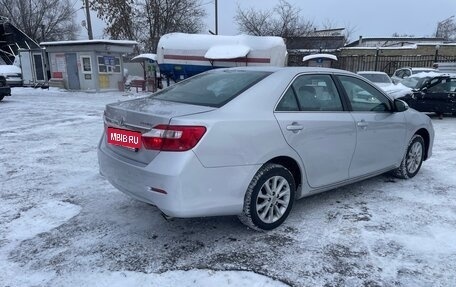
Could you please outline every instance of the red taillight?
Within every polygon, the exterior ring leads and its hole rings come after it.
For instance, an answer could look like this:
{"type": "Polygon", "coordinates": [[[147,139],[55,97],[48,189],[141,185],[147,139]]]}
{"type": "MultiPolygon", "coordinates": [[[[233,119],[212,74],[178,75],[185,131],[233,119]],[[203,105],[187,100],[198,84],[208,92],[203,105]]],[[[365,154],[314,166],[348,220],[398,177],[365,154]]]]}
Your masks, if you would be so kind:
{"type": "Polygon", "coordinates": [[[142,141],[146,149],[168,151],[186,151],[192,149],[199,141],[207,130],[204,126],[188,126],[166,125],[157,125],[152,129],[148,132],[142,135],[142,141]]]}

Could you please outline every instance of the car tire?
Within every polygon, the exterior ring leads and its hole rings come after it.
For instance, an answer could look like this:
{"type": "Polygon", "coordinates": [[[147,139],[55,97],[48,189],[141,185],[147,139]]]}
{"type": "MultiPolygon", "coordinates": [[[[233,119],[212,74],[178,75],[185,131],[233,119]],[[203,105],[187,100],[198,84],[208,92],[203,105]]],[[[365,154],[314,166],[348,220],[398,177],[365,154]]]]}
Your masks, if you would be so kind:
{"type": "Polygon", "coordinates": [[[283,166],[278,164],[268,163],[258,170],[250,183],[245,195],[243,212],[239,217],[241,222],[251,228],[257,230],[271,230],[281,225],[288,216],[292,208],[295,197],[296,187],[294,178],[291,172],[283,166]]]}
{"type": "Polygon", "coordinates": [[[399,167],[392,172],[396,177],[404,179],[408,179],[414,177],[419,171],[421,166],[424,159],[425,147],[424,140],[421,135],[415,134],[410,141],[405,155],[399,167]]]}

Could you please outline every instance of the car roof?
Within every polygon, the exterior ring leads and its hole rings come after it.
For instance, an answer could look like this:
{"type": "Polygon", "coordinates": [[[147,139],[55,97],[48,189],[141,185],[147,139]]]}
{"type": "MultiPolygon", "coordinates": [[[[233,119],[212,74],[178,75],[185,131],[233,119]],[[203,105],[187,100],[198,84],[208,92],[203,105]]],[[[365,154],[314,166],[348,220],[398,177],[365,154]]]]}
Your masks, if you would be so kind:
{"type": "Polygon", "coordinates": [[[432,71],[437,70],[433,68],[423,67],[413,67],[409,69],[414,70],[421,70],[432,71]]]}
{"type": "Polygon", "coordinates": [[[396,71],[404,69],[409,69],[413,71],[415,70],[426,71],[437,71],[436,69],[427,67],[402,67],[397,69],[396,70],[396,71]]]}
{"type": "Polygon", "coordinates": [[[310,73],[333,73],[349,75],[357,75],[353,73],[345,70],[329,68],[315,67],[285,67],[263,66],[253,66],[255,67],[249,66],[251,67],[241,67],[225,68],[210,70],[213,71],[229,70],[236,71],[234,70],[243,71],[252,71],[269,72],[274,73],[278,72],[287,74],[310,73]]]}
{"type": "Polygon", "coordinates": [[[436,72],[438,71],[432,71],[428,72],[422,72],[415,74],[411,75],[410,78],[428,78],[439,77],[445,74],[440,73],[436,72]]]}
{"type": "Polygon", "coordinates": [[[358,71],[357,74],[375,74],[388,75],[384,72],[378,71],[358,71]]]}

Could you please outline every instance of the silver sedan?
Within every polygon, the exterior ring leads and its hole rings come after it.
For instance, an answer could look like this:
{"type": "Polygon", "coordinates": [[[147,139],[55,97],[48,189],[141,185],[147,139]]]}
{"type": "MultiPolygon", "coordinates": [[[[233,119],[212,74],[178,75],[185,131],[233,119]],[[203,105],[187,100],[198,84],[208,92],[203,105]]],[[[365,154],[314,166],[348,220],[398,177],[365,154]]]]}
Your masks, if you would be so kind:
{"type": "Polygon", "coordinates": [[[415,177],[423,161],[431,157],[434,135],[431,120],[425,115],[409,108],[405,102],[392,99],[365,79],[352,73],[335,69],[309,68],[244,67],[240,68],[213,70],[190,78],[151,96],[107,105],[104,113],[105,129],[99,144],[98,157],[101,172],[113,186],[136,199],[155,205],[165,214],[172,217],[188,217],[238,215],[242,222],[255,229],[271,230],[282,224],[291,211],[294,200],[388,172],[405,179],[415,177]]]}

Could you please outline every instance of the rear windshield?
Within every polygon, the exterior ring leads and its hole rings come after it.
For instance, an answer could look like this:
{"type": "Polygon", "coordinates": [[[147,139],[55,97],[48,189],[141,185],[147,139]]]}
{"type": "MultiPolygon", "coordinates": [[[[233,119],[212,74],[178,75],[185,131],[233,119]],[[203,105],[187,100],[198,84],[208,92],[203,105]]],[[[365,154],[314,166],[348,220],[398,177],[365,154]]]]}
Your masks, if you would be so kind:
{"type": "Polygon", "coordinates": [[[154,95],[154,98],[168,101],[198,105],[216,107],[220,107],[227,103],[241,93],[271,74],[271,72],[253,71],[225,70],[220,72],[206,73],[200,74],[172,86],[154,95]]]}
{"type": "Polygon", "coordinates": [[[391,81],[387,74],[374,74],[364,73],[360,73],[360,75],[369,80],[375,83],[391,83],[391,81]]]}

